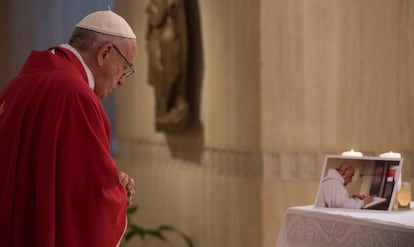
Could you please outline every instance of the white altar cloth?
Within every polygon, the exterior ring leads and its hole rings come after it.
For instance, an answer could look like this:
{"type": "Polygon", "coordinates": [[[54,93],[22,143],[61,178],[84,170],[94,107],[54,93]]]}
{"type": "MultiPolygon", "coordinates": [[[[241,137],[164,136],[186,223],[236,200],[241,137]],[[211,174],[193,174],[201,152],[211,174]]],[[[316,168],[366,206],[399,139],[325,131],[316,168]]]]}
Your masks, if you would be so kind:
{"type": "Polygon", "coordinates": [[[284,216],[278,237],[276,247],[329,247],[333,246],[338,247],[371,247],[414,247],[414,209],[394,211],[390,212],[374,210],[357,210],[316,208],[312,205],[307,206],[295,207],[289,208],[284,216]]]}

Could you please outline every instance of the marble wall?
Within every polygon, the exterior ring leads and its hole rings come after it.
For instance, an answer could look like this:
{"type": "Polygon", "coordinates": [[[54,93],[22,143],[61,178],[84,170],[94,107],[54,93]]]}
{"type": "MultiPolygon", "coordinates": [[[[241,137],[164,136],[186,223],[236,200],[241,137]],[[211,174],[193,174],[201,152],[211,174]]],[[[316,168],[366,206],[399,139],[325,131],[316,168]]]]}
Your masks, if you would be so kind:
{"type": "MultiPolygon", "coordinates": [[[[377,155],[382,152],[399,151],[405,156],[403,179],[413,181],[414,113],[413,109],[414,49],[414,4],[406,0],[296,0],[226,1],[212,0],[208,1],[188,1],[191,46],[190,93],[194,107],[195,116],[189,129],[183,133],[165,134],[156,132],[154,126],[154,98],[152,89],[147,82],[145,43],[146,17],[144,11],[147,1],[117,1],[117,8],[133,25],[138,37],[139,54],[136,63],[137,72],[127,85],[116,93],[117,113],[118,161],[121,167],[136,178],[137,188],[136,203],[140,205],[140,213],[133,218],[142,225],[151,226],[166,223],[174,224],[188,233],[199,247],[274,246],[282,217],[288,206],[312,204],[316,193],[325,154],[336,154],[352,148],[369,155],[377,155]]],[[[161,246],[154,240],[148,240],[148,246],[161,246]]],[[[183,246],[179,239],[172,239],[179,246],[183,246]]]]}

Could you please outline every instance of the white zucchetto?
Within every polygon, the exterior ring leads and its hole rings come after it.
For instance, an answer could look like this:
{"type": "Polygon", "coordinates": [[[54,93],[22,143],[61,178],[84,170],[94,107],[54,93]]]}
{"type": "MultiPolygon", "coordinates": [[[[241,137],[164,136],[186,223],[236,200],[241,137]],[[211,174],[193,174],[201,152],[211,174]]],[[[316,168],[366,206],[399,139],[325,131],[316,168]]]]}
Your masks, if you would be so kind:
{"type": "Polygon", "coordinates": [[[132,29],[125,19],[112,11],[108,10],[109,11],[100,11],[94,12],[84,17],[75,27],[91,30],[105,34],[133,39],[136,39],[136,35],[134,33],[132,29]]]}

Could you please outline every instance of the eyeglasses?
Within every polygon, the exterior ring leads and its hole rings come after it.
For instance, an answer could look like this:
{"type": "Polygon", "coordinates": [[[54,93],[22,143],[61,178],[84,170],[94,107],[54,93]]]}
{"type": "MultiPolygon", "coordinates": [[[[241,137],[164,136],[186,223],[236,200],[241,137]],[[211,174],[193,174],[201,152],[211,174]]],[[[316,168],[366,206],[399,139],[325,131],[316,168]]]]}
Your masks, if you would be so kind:
{"type": "Polygon", "coordinates": [[[126,78],[133,74],[135,71],[132,64],[130,64],[126,58],[122,53],[117,47],[115,44],[112,44],[112,45],[117,52],[123,59],[128,66],[128,67],[125,71],[122,76],[124,77],[122,78],[126,78]]]}

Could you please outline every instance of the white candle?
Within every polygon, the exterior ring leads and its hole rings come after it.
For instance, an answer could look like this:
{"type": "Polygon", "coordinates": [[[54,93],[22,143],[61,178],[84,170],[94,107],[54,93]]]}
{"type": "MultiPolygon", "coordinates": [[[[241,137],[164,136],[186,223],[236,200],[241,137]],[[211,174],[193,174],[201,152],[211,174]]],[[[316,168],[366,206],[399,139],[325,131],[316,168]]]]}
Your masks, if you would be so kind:
{"type": "Polygon", "coordinates": [[[342,152],[342,156],[348,156],[357,157],[361,157],[364,155],[360,152],[355,151],[352,149],[349,151],[342,152]]]}
{"type": "Polygon", "coordinates": [[[401,154],[400,153],[396,153],[391,151],[389,152],[380,154],[380,157],[391,158],[401,158],[401,154]]]}

